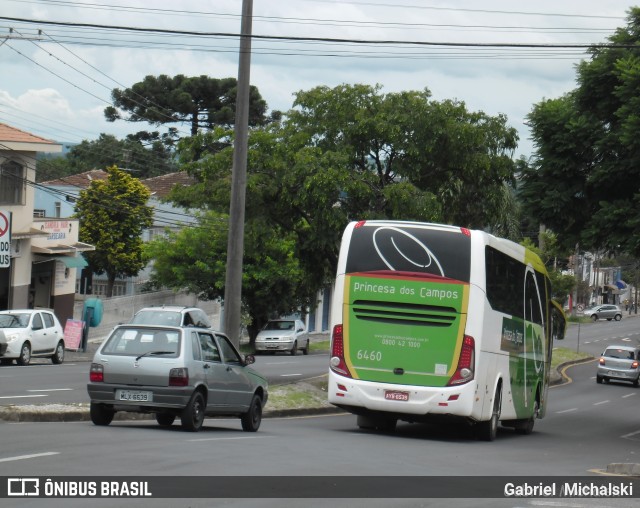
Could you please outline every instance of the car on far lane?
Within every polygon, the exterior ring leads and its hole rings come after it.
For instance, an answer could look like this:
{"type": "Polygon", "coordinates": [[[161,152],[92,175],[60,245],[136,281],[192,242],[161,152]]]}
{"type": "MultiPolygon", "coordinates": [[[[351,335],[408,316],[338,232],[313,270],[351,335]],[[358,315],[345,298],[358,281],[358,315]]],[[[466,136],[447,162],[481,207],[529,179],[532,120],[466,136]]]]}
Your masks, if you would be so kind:
{"type": "Polygon", "coordinates": [[[596,321],[600,319],[607,319],[609,322],[613,319],[620,321],[622,317],[622,310],[617,305],[605,304],[603,305],[598,305],[584,310],[583,315],[592,319],[592,321],[596,321]]]}
{"type": "Polygon", "coordinates": [[[211,323],[205,312],[201,309],[195,307],[175,306],[164,305],[143,308],[138,311],[131,320],[131,324],[149,324],[179,326],[192,326],[202,328],[211,328],[211,323]]]}
{"type": "Polygon", "coordinates": [[[296,355],[300,348],[306,356],[309,352],[309,335],[303,322],[297,319],[277,319],[269,321],[258,334],[255,341],[255,353],[268,352],[274,353],[280,351],[287,352],[292,355],[296,355]]]}
{"type": "Polygon", "coordinates": [[[600,357],[597,372],[596,379],[597,383],[613,381],[627,381],[638,387],[640,380],[640,346],[616,345],[610,345],[605,350],[600,357]]]}
{"type": "Polygon", "coordinates": [[[20,365],[28,365],[33,357],[49,357],[54,364],[60,364],[64,361],[65,347],[63,329],[54,312],[48,309],[25,309],[23,310],[10,310],[0,311],[0,361],[4,364],[10,363],[14,360],[20,365]]]}

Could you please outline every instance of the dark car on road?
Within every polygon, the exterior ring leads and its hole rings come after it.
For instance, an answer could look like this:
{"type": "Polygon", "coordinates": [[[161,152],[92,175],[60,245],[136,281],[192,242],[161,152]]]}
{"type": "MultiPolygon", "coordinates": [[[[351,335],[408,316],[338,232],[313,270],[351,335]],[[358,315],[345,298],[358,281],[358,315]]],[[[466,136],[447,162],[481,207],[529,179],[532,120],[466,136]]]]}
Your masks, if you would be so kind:
{"type": "Polygon", "coordinates": [[[257,431],[261,422],[263,408],[268,398],[267,380],[249,366],[255,360],[252,355],[242,356],[225,335],[203,328],[129,324],[117,326],[95,354],[90,370],[90,381],[87,387],[90,398],[90,417],[95,425],[109,425],[117,411],[155,414],[156,421],[162,426],[171,426],[177,417],[186,431],[199,431],[206,416],[234,416],[240,418],[243,430],[251,432],[257,431]]]}

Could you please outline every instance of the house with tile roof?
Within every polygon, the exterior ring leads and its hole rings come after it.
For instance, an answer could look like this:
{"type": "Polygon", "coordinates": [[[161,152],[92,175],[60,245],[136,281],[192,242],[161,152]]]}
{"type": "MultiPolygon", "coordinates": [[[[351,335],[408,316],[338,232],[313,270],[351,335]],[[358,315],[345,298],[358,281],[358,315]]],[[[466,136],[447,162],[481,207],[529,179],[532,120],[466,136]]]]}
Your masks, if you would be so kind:
{"type": "Polygon", "coordinates": [[[9,239],[10,251],[0,265],[0,310],[41,307],[52,308],[63,325],[68,319],[73,317],[76,270],[86,263],[79,253],[95,248],[78,241],[79,224],[77,219],[52,220],[45,217],[34,217],[36,199],[35,184],[37,153],[60,153],[62,148],[60,144],[0,122],[0,216],[5,227],[0,227],[10,233],[4,237],[9,239]]]}

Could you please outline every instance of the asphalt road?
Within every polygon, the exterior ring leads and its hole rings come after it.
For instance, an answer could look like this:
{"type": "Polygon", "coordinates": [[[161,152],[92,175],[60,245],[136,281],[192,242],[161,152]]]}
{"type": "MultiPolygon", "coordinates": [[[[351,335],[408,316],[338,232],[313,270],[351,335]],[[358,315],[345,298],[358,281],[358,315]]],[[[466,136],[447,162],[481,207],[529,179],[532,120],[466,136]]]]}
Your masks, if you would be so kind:
{"type": "Polygon", "coordinates": [[[558,341],[555,345],[590,354],[595,357],[599,356],[608,345],[617,343],[624,344],[640,344],[640,318],[636,315],[632,315],[624,314],[622,321],[612,321],[602,320],[592,323],[570,323],[567,328],[566,338],[562,341],[558,341]]]}
{"type": "MultiPolygon", "coordinates": [[[[0,366],[0,405],[15,404],[53,404],[89,402],[86,389],[89,373],[89,360],[92,355],[85,354],[67,353],[66,361],[60,365],[53,365],[50,360],[39,359],[29,366],[5,365],[0,366]]],[[[289,383],[326,374],[328,370],[328,353],[312,353],[308,355],[299,354],[294,357],[286,355],[257,356],[252,368],[264,375],[271,385],[289,383]]]]}
{"type": "MultiPolygon", "coordinates": [[[[232,419],[208,419],[203,430],[195,434],[183,432],[177,424],[168,429],[162,428],[152,421],[117,421],[106,427],[96,427],[89,422],[57,423],[0,423],[0,476],[27,477],[52,475],[79,478],[89,475],[138,477],[142,476],[168,476],[167,481],[174,481],[176,477],[213,477],[226,476],[246,478],[246,487],[231,498],[209,499],[91,500],[91,506],[203,507],[207,506],[250,507],[330,506],[337,507],[405,506],[506,507],[628,508],[637,506],[637,499],[487,499],[473,496],[483,489],[467,477],[529,477],[534,479],[575,475],[580,481],[601,477],[609,464],[640,462],[640,391],[629,384],[595,384],[595,363],[570,368],[571,383],[550,388],[547,416],[536,423],[533,435],[521,436],[500,427],[497,440],[491,443],[476,441],[464,424],[422,425],[399,423],[396,433],[388,434],[359,430],[352,415],[293,418],[267,418],[256,434],[242,432],[239,421],[232,419]],[[403,493],[391,489],[386,499],[366,499],[366,492],[358,499],[298,499],[309,485],[310,477],[384,477],[439,476],[452,479],[462,498],[450,499],[400,499],[403,493]],[[291,499],[244,499],[250,495],[252,476],[272,476],[286,479],[291,499]]],[[[2,506],[7,508],[32,506],[61,507],[86,506],[86,500],[11,500],[2,500],[2,506]]],[[[640,492],[640,484],[635,480],[636,497],[640,492]]],[[[629,480],[611,476],[617,482],[629,480]]],[[[326,496],[334,494],[328,485],[326,496]]]]}

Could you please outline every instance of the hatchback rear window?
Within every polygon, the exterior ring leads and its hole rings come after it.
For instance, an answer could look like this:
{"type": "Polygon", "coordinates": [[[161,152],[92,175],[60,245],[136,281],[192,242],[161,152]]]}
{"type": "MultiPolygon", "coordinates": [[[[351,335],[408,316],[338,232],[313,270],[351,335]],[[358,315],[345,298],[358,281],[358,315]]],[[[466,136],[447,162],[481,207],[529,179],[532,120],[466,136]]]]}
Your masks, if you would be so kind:
{"type": "Polygon", "coordinates": [[[180,347],[180,334],[176,331],[156,329],[142,329],[123,328],[115,331],[110,337],[101,351],[102,354],[111,354],[129,356],[138,356],[142,355],[155,356],[159,356],[173,358],[177,357],[180,347]]]}
{"type": "Polygon", "coordinates": [[[635,360],[634,351],[625,350],[621,349],[610,348],[605,351],[604,356],[619,359],[624,359],[635,360]]]}

